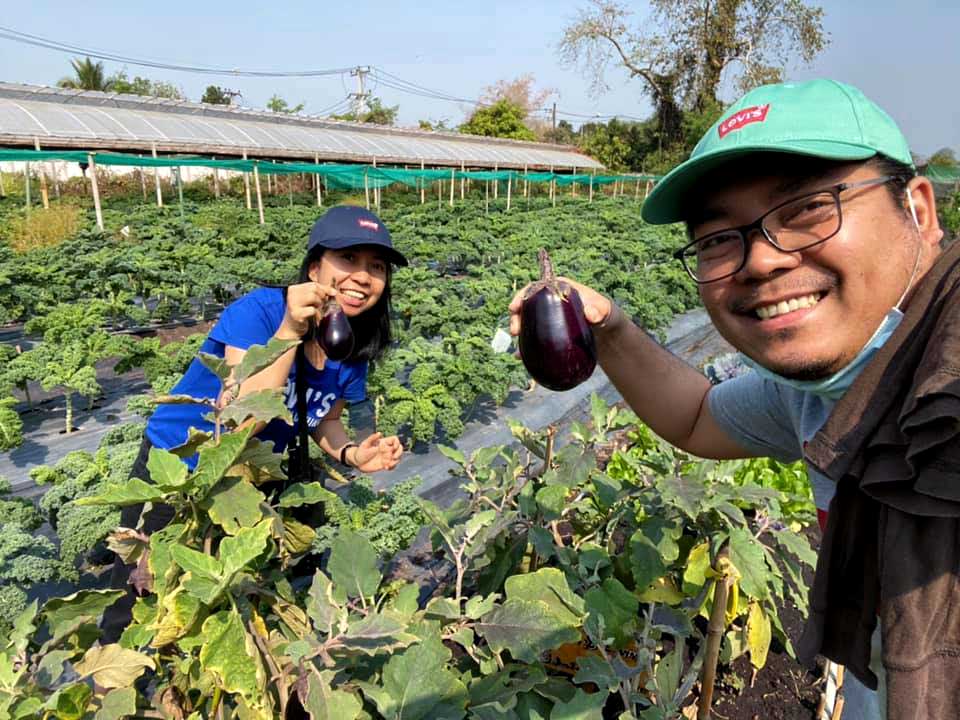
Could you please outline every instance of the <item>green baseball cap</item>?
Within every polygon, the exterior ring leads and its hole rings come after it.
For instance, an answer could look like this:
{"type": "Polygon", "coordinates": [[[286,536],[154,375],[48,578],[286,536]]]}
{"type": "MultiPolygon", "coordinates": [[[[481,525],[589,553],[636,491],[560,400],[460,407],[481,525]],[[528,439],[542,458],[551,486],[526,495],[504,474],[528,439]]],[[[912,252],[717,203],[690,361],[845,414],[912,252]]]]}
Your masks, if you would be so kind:
{"type": "Polygon", "coordinates": [[[701,139],[687,160],[672,170],[657,183],[643,205],[641,214],[646,223],[661,224],[681,221],[688,213],[685,205],[691,192],[708,172],[734,158],[760,152],[790,153],[832,160],[864,160],[879,154],[913,167],[913,160],[906,140],[893,120],[857,88],[832,80],[818,79],[806,82],[771,84],[754,89],[729,108],[701,139]]]}

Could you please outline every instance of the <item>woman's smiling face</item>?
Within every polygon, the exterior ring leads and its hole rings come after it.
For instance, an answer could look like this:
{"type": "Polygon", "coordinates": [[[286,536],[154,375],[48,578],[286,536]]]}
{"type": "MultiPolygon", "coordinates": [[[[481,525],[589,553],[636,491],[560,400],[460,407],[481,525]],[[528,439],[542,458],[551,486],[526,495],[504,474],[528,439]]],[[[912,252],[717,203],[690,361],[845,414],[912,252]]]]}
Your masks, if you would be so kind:
{"type": "Polygon", "coordinates": [[[380,299],[386,287],[389,270],[389,263],[377,250],[369,246],[360,245],[341,249],[327,249],[319,259],[310,266],[309,275],[312,281],[327,285],[336,285],[338,292],[337,299],[346,315],[354,317],[372,308],[380,299]]]}

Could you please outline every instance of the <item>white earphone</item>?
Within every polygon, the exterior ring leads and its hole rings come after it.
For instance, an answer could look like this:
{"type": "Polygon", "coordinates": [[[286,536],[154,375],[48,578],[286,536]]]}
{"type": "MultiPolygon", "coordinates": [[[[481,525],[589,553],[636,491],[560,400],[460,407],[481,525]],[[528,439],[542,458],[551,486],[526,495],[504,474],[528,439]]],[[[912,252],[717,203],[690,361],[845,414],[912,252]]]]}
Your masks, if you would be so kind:
{"type": "Polygon", "coordinates": [[[918,232],[920,232],[920,228],[918,218],[916,211],[915,204],[913,200],[911,191],[909,187],[907,187],[906,190],[907,197],[910,210],[913,221],[918,232]]]}

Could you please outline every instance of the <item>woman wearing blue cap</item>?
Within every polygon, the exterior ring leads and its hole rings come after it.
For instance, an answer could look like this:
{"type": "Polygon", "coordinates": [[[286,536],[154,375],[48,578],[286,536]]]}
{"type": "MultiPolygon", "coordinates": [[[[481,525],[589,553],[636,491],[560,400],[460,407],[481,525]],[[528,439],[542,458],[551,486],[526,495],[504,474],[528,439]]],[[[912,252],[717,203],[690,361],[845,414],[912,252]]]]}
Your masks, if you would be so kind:
{"type": "MultiPolygon", "coordinates": [[[[238,364],[251,345],[265,345],[273,338],[288,340],[305,338],[304,351],[305,415],[310,436],[332,457],[365,473],[393,469],[404,452],[398,437],[374,433],[358,443],[351,442],[340,418],[345,405],[365,399],[368,366],[385,352],[391,341],[390,314],[390,291],[393,265],[408,265],[404,256],[393,247],[389,232],[377,215],[356,206],[338,206],[325,213],[312,228],[297,283],[287,287],[263,287],[246,294],[227,307],[201,347],[201,352],[225,358],[230,365],[238,364]],[[342,361],[331,360],[311,335],[329,297],[336,299],[350,323],[355,340],[351,354],[342,361]]],[[[285,401],[294,417],[293,426],[277,418],[258,429],[257,439],[273,443],[274,452],[282,453],[291,445],[299,428],[295,349],[291,349],[272,365],[240,385],[240,395],[268,388],[283,388],[285,401]]],[[[160,405],[148,422],[141,450],[130,476],[147,477],[146,465],[150,448],[173,449],[186,443],[190,428],[212,431],[205,406],[188,404],[160,405]]],[[[171,393],[215,400],[221,390],[220,380],[196,358],[171,393]]],[[[102,628],[106,642],[115,640],[128,622],[135,597],[132,590],[105,613],[102,628]]],[[[171,521],[174,509],[163,504],[154,506],[142,517],[141,530],[149,535],[171,521]]],[[[117,559],[111,580],[113,587],[123,588],[132,569],[117,559]]],[[[121,526],[137,527],[143,505],[123,508],[121,526]]],[[[196,455],[183,461],[192,469],[198,460],[196,455]]]]}

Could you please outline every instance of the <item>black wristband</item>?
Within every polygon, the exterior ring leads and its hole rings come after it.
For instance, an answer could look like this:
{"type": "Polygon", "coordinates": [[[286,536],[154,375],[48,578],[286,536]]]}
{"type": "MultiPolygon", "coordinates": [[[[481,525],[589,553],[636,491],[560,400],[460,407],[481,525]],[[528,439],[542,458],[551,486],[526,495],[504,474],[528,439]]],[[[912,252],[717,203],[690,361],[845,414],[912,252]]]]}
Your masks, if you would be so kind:
{"type": "Polygon", "coordinates": [[[348,450],[352,447],[359,447],[356,443],[349,442],[341,448],[339,460],[341,464],[345,465],[349,465],[346,458],[346,454],[348,450]]]}

